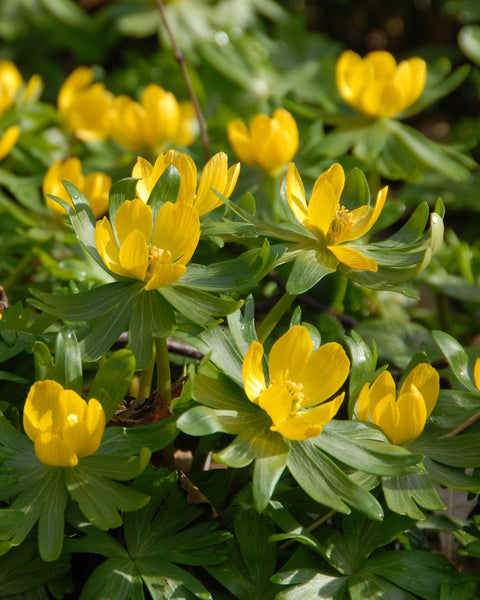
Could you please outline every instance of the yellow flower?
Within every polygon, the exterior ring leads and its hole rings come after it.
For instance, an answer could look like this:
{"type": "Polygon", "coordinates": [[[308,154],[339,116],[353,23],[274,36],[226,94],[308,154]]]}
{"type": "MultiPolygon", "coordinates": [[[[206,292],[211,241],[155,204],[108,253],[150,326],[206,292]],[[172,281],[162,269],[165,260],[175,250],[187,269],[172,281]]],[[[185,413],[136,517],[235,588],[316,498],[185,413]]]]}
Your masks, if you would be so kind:
{"type": "Polygon", "coordinates": [[[268,365],[269,381],[267,386],[262,364],[263,346],[255,341],[250,345],[243,362],[243,376],[245,392],[248,398],[267,412],[272,421],[271,429],[292,440],[301,440],[316,436],[321,433],[323,425],[330,421],[338,410],[344,397],[344,392],[329,402],[324,402],[341,387],[348,375],[350,362],[342,347],[336,343],[327,343],[313,352],[313,344],[307,329],[302,326],[294,326],[274,343],[269,354],[268,365]]]}
{"type": "Polygon", "coordinates": [[[6,60],[0,60],[0,115],[13,105],[18,91],[23,82],[22,76],[13,62],[6,60]]]}
{"type": "Polygon", "coordinates": [[[297,125],[292,115],[286,109],[277,109],[271,118],[264,114],[258,114],[252,119],[249,129],[241,119],[234,119],[227,124],[227,131],[229,142],[240,161],[250,166],[258,168],[269,174],[274,174],[287,164],[293,157],[298,149],[299,137],[297,125]]]}
{"type": "Polygon", "coordinates": [[[127,96],[122,95],[115,98],[113,107],[111,136],[121,145],[133,151],[141,151],[146,150],[154,152],[168,142],[176,144],[188,144],[193,143],[196,118],[190,102],[179,103],[173,93],[166,91],[156,84],[150,84],[143,91],[139,103],[127,96]]]}
{"type": "Polygon", "coordinates": [[[20,135],[20,128],[15,125],[7,128],[0,139],[0,160],[2,160],[10,153],[12,149],[16,144],[20,135]]]}
{"type": "Polygon", "coordinates": [[[185,273],[187,264],[195,251],[200,236],[200,227],[198,214],[191,206],[183,202],[174,204],[167,202],[159,209],[154,224],[152,209],[139,199],[123,202],[116,213],[114,225],[115,234],[109,221],[106,216],[96,224],[95,239],[97,249],[105,264],[112,272],[122,276],[146,282],[146,291],[166,286],[180,279],[185,273]]]}
{"type": "Polygon", "coordinates": [[[100,445],[105,427],[105,414],[102,406],[98,400],[91,398],[88,403],[72,390],[66,390],[58,383],[52,380],[43,380],[35,383],[31,388],[26,400],[23,418],[23,423],[25,431],[35,445],[35,452],[39,460],[48,465],[64,467],[72,467],[78,464],[78,459],[93,454],[100,445]]]}
{"type": "Polygon", "coordinates": [[[425,87],[427,71],[427,66],[423,59],[416,57],[401,62],[397,65],[393,56],[385,51],[377,51],[367,54],[363,59],[353,51],[348,50],[343,52],[337,60],[335,76],[338,90],[344,101],[356,110],[372,117],[389,117],[405,110],[417,100],[425,87]]]}
{"type": "Polygon", "coordinates": [[[45,175],[42,188],[46,199],[46,203],[52,211],[58,214],[65,214],[65,210],[56,202],[47,196],[47,194],[55,195],[63,200],[73,207],[71,199],[62,182],[67,181],[73,184],[79,191],[83,193],[89,202],[96,220],[105,215],[108,209],[109,191],[112,184],[111,178],[103,172],[94,172],[84,176],[82,172],[82,167],[81,162],[76,156],[68,159],[56,161],[47,171],[45,175]]]}
{"type": "Polygon", "coordinates": [[[88,67],[79,67],[69,75],[61,87],[58,97],[58,110],[67,127],[72,130],[77,138],[85,142],[107,139],[110,134],[111,124],[111,115],[113,103],[113,94],[107,90],[102,82],[93,83],[95,73],[88,67]]]}
{"type": "Polygon", "coordinates": [[[318,239],[337,260],[350,268],[357,270],[378,271],[377,262],[345,244],[361,237],[370,230],[377,220],[383,208],[387,195],[388,187],[384,187],[378,192],[374,208],[365,205],[350,211],[339,203],[345,182],[345,174],[340,164],[335,163],[316,180],[311,197],[307,206],[303,184],[295,165],[291,163],[288,169],[286,180],[286,192],[289,205],[297,220],[318,239]]]}
{"type": "Polygon", "coordinates": [[[228,169],[228,156],[222,152],[216,154],[206,163],[197,189],[197,168],[191,157],[174,150],[170,150],[159,155],[153,166],[140,156],[132,172],[133,177],[140,178],[137,187],[137,193],[140,199],[146,203],[153,188],[167,167],[172,165],[176,167],[182,177],[177,201],[186,203],[194,207],[200,216],[220,206],[222,202],[218,196],[213,192],[211,188],[215,189],[224,196],[229,198],[235,187],[240,171],[240,164],[238,163],[228,169]]]}
{"type": "Polygon", "coordinates": [[[357,415],[359,420],[370,421],[380,427],[394,445],[404,445],[414,440],[422,433],[427,419],[430,415],[436,403],[439,392],[439,376],[437,372],[431,365],[423,363],[418,365],[409,373],[401,387],[397,399],[395,382],[389,372],[385,371],[371,384],[365,384],[360,393],[357,406],[357,415]]]}

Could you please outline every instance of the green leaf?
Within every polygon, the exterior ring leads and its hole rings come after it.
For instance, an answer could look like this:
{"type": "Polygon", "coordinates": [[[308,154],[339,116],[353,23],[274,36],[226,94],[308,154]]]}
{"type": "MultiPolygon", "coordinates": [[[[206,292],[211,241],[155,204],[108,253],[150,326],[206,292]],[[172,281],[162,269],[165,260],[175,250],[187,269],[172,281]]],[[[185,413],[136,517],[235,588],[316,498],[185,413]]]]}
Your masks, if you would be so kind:
{"type": "Polygon", "coordinates": [[[295,260],[287,281],[286,290],[291,294],[297,295],[306,292],[319,282],[325,276],[335,271],[338,261],[334,260],[330,260],[323,262],[324,255],[317,251],[312,250],[302,252],[295,260]]]}
{"type": "Polygon", "coordinates": [[[143,587],[142,579],[137,570],[135,563],[128,558],[123,558],[117,557],[109,559],[96,568],[89,578],[84,586],[80,595],[79,600],[89,600],[95,598],[114,598],[117,600],[144,600],[143,587]]]}
{"type": "Polygon", "coordinates": [[[359,393],[364,384],[372,381],[375,370],[377,359],[376,345],[374,340],[372,345],[373,351],[369,346],[356,331],[352,330],[350,334],[351,337],[345,336],[345,341],[349,349],[351,358],[351,370],[349,384],[349,403],[348,410],[349,418],[352,418],[353,413],[356,401],[359,393]]]}
{"type": "Polygon", "coordinates": [[[477,433],[468,434],[464,434],[451,437],[436,438],[430,439],[426,436],[421,436],[408,445],[411,449],[421,453],[436,461],[449,466],[466,468],[469,467],[480,467],[480,437],[477,433]]]}
{"type": "Polygon", "coordinates": [[[245,355],[248,349],[253,341],[258,341],[257,333],[255,327],[255,307],[253,297],[250,295],[245,302],[244,311],[243,315],[239,309],[228,315],[227,319],[228,323],[228,327],[231,333],[233,339],[241,355],[245,355]]]}
{"type": "Polygon", "coordinates": [[[81,395],[83,385],[82,362],[78,343],[75,335],[73,331],[65,327],[61,329],[57,335],[55,349],[55,374],[54,379],[65,388],[73,390],[81,395]]]}
{"type": "Polygon", "coordinates": [[[292,475],[305,492],[318,502],[342,513],[350,513],[350,505],[375,520],[383,519],[383,510],[377,500],[364,489],[350,480],[340,468],[310,440],[292,443],[290,455],[288,462],[288,467],[292,475]]]}
{"type": "Polygon", "coordinates": [[[182,286],[187,286],[206,291],[242,292],[252,288],[255,283],[263,278],[271,269],[283,252],[283,248],[278,246],[271,247],[266,240],[261,248],[248,250],[235,259],[205,266],[192,264],[187,265],[187,270],[181,281],[182,286]]]}
{"type": "Polygon", "coordinates": [[[480,25],[473,24],[471,25],[465,25],[460,31],[458,35],[458,44],[463,53],[478,66],[480,66],[480,25]]]}
{"type": "Polygon", "coordinates": [[[35,371],[35,381],[42,381],[46,379],[55,379],[55,370],[53,357],[48,347],[42,341],[36,341],[33,345],[32,349],[34,357],[35,371]]]}
{"type": "Polygon", "coordinates": [[[449,488],[459,489],[472,492],[477,494],[480,493],[480,478],[477,474],[469,475],[465,474],[463,469],[459,469],[451,468],[428,458],[425,458],[424,465],[431,477],[433,481],[449,488]]]}
{"type": "Polygon", "coordinates": [[[355,166],[348,174],[345,180],[345,185],[341,197],[341,201],[343,206],[350,211],[354,210],[362,206],[370,206],[370,192],[367,180],[363,172],[355,166]]]}
{"type": "Polygon", "coordinates": [[[109,209],[109,220],[113,230],[115,221],[116,213],[120,205],[126,200],[132,200],[136,198],[136,190],[138,179],[130,177],[115,182],[110,189],[109,196],[108,211],[109,209]]]}
{"type": "Polygon", "coordinates": [[[155,423],[128,428],[122,427],[110,427],[106,429],[102,442],[97,454],[110,454],[139,453],[145,447],[149,448],[152,453],[156,452],[164,448],[174,440],[178,433],[174,417],[167,417],[155,423]]]}
{"type": "Polygon", "coordinates": [[[64,512],[67,504],[68,496],[63,480],[61,469],[56,469],[55,472],[56,477],[49,482],[48,492],[48,501],[43,503],[43,509],[40,515],[38,525],[38,542],[40,554],[43,560],[48,561],[57,559],[61,555],[64,535],[64,512]]]}
{"type": "Polygon", "coordinates": [[[449,363],[454,375],[467,390],[478,394],[479,392],[469,373],[469,364],[468,355],[460,344],[452,337],[446,333],[438,330],[432,331],[433,338],[449,363]]]}
{"type": "Polygon", "coordinates": [[[425,515],[419,507],[422,507],[427,510],[443,510],[445,508],[433,486],[429,475],[426,471],[418,473],[399,476],[382,478],[382,486],[387,504],[392,511],[401,514],[406,515],[415,520],[422,520],[425,515]]]}
{"type": "Polygon", "coordinates": [[[252,481],[252,489],[254,505],[257,511],[262,512],[268,504],[278,482],[287,464],[289,453],[289,448],[287,452],[284,447],[279,449],[279,454],[265,457],[260,457],[255,460],[252,481]]]}
{"type": "Polygon", "coordinates": [[[149,497],[131,488],[89,471],[88,464],[84,466],[81,462],[75,467],[63,469],[65,483],[71,496],[79,505],[81,511],[98,529],[105,530],[122,525],[122,519],[118,511],[135,511],[148,503],[149,497]]]}
{"type": "Polygon", "coordinates": [[[113,416],[117,408],[124,400],[135,371],[135,360],[131,352],[126,349],[121,349],[112,354],[98,369],[87,398],[96,398],[102,405],[104,409],[107,423],[113,416]]]}
{"type": "Polygon", "coordinates": [[[175,166],[171,165],[165,169],[165,170],[157,181],[149,196],[148,204],[152,209],[154,224],[158,212],[163,204],[168,201],[173,203],[176,202],[180,187],[181,181],[179,172],[175,166]]]}

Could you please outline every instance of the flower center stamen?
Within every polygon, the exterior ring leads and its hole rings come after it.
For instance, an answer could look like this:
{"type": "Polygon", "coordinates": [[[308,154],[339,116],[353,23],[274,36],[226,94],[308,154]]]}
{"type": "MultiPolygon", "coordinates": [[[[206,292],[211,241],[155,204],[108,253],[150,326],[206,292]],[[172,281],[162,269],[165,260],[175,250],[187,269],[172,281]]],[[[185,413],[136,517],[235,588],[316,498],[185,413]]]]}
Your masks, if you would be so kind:
{"type": "Polygon", "coordinates": [[[332,222],[329,230],[327,234],[327,242],[329,245],[333,245],[351,230],[353,223],[353,218],[351,212],[343,206],[340,206],[337,210],[336,214],[332,222]]]}
{"type": "MultiPolygon", "coordinates": [[[[296,383],[290,380],[284,380],[280,385],[290,394],[292,403],[289,416],[294,416],[303,406],[306,396],[303,390],[303,384],[296,383]]],[[[275,381],[270,381],[269,387],[273,386],[278,385],[275,381]]]]}
{"type": "Polygon", "coordinates": [[[162,264],[166,264],[171,262],[172,256],[171,252],[157,247],[153,245],[149,245],[149,264],[151,265],[162,264]]]}

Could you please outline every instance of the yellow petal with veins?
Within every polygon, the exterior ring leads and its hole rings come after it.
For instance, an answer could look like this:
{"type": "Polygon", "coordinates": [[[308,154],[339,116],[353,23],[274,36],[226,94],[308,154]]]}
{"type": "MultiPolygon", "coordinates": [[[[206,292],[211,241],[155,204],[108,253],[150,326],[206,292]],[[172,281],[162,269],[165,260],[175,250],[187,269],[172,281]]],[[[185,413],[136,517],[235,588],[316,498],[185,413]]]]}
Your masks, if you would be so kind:
{"type": "Polygon", "coordinates": [[[149,262],[149,251],[143,233],[137,229],[133,229],[125,238],[121,246],[119,253],[119,258],[121,266],[129,273],[129,277],[143,281],[145,280],[147,270],[149,262]]]}
{"type": "Polygon", "coordinates": [[[365,270],[375,272],[378,270],[378,266],[375,260],[365,256],[358,250],[345,246],[327,246],[328,250],[342,263],[348,267],[355,270],[365,270]]]}
{"type": "Polygon", "coordinates": [[[286,182],[286,192],[287,198],[290,208],[298,221],[303,224],[308,220],[308,211],[303,183],[296,167],[294,163],[290,163],[287,171],[286,182]]]}
{"type": "Polygon", "coordinates": [[[198,214],[192,206],[184,202],[177,202],[175,205],[170,202],[166,202],[159,210],[156,218],[152,238],[152,242],[153,246],[170,252],[172,256],[172,262],[178,262],[184,265],[188,263],[192,256],[198,244],[200,233],[200,226],[198,214]]]}
{"type": "Polygon", "coordinates": [[[122,203],[118,209],[115,216],[115,229],[120,245],[122,245],[129,234],[135,229],[139,231],[142,235],[147,246],[150,243],[152,231],[152,223],[153,217],[151,208],[138,199],[127,200],[122,203]]]}
{"type": "Polygon", "coordinates": [[[418,391],[422,395],[426,409],[426,418],[428,418],[433,410],[437,401],[440,388],[439,374],[430,364],[424,363],[420,363],[406,377],[399,391],[399,397],[411,391],[413,385],[418,391]]]}
{"type": "Polygon", "coordinates": [[[344,350],[340,344],[332,342],[321,346],[311,354],[300,377],[300,381],[304,384],[305,400],[302,404],[303,407],[313,406],[321,403],[328,399],[343,385],[348,375],[350,366],[350,362],[344,350]]]}
{"type": "Polygon", "coordinates": [[[301,384],[301,375],[309,359],[312,352],[313,344],[309,332],[304,326],[294,326],[284,334],[273,344],[269,356],[269,370],[270,382],[274,381],[278,384],[288,380],[301,384]]]}

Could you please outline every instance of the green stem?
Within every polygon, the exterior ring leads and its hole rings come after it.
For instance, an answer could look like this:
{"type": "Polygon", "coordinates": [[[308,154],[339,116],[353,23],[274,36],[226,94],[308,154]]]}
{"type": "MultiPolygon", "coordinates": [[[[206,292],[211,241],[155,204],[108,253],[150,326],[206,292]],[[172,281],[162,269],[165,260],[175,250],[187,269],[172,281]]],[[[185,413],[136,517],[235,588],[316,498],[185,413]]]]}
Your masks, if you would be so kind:
{"type": "Polygon", "coordinates": [[[297,296],[285,292],[272,308],[257,328],[257,333],[260,343],[264,343],[267,338],[283,316],[288,310],[296,298],[297,296]]]}
{"type": "Polygon", "coordinates": [[[157,390],[163,400],[170,405],[172,398],[171,384],[170,365],[168,349],[166,338],[164,337],[155,339],[157,378],[157,390]]]}
{"type": "Polygon", "coordinates": [[[339,273],[338,274],[338,285],[333,299],[331,304],[331,308],[336,311],[340,312],[344,312],[344,303],[345,297],[348,287],[348,281],[347,277],[339,273]]]}
{"type": "Polygon", "coordinates": [[[155,347],[154,347],[151,361],[147,368],[141,373],[137,396],[137,398],[148,398],[150,395],[154,369],[155,365],[155,347]]]}
{"type": "Polygon", "coordinates": [[[285,213],[285,209],[281,202],[280,191],[280,183],[282,175],[280,173],[275,175],[265,175],[264,188],[268,205],[268,214],[269,218],[273,218],[274,222],[279,222],[284,221],[286,217],[285,213]]]}

